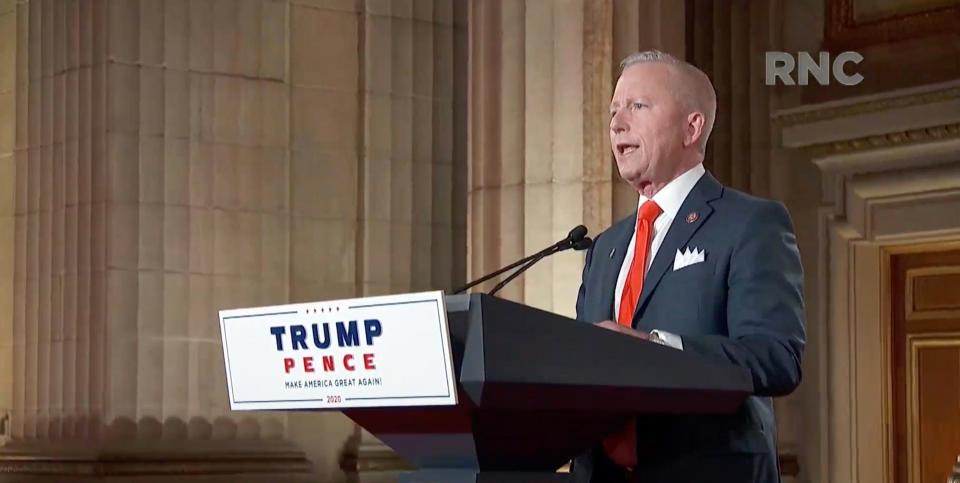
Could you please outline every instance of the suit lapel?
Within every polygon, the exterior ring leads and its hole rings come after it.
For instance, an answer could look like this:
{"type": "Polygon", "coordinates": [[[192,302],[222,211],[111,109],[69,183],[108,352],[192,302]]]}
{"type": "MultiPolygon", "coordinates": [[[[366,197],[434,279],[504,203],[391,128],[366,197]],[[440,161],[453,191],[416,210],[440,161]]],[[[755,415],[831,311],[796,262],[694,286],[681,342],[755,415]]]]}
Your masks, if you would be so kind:
{"type": "Polygon", "coordinates": [[[702,226],[712,213],[713,209],[708,203],[718,198],[722,192],[722,185],[708,172],[703,175],[685,199],[671,224],[663,241],[645,277],[642,291],[633,320],[633,326],[636,327],[639,314],[643,312],[643,308],[664,275],[671,268],[677,250],[683,248],[698,229],[702,226]],[[696,213],[696,219],[691,222],[687,220],[690,213],[696,213]]]}
{"type": "Polygon", "coordinates": [[[605,312],[601,315],[605,319],[616,320],[613,311],[617,279],[625,258],[628,246],[635,227],[637,212],[635,211],[632,216],[622,220],[611,229],[612,257],[609,250],[604,254],[596,253],[607,258],[602,275],[601,300],[609,301],[604,308],[605,312]]]}

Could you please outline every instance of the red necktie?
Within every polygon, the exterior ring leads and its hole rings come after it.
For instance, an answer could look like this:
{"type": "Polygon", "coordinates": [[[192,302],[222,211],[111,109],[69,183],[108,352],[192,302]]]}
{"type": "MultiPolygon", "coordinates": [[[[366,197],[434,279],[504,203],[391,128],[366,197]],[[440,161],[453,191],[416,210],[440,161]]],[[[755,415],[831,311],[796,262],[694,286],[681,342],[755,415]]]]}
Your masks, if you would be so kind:
{"type": "MultiPolygon", "coordinates": [[[[638,214],[634,250],[634,254],[622,293],[617,323],[627,327],[632,327],[633,316],[642,291],[652,235],[652,227],[655,220],[662,212],[661,208],[652,200],[648,200],[641,207],[638,214]]],[[[614,463],[627,468],[631,468],[636,465],[636,422],[632,417],[624,430],[609,436],[603,440],[604,449],[608,456],[614,463]]]]}
{"type": "Polygon", "coordinates": [[[619,324],[628,327],[632,327],[632,320],[638,301],[643,289],[644,277],[648,261],[649,249],[652,236],[652,228],[654,221],[662,212],[661,208],[652,200],[648,200],[640,208],[637,219],[633,259],[623,288],[617,320],[619,324]]]}

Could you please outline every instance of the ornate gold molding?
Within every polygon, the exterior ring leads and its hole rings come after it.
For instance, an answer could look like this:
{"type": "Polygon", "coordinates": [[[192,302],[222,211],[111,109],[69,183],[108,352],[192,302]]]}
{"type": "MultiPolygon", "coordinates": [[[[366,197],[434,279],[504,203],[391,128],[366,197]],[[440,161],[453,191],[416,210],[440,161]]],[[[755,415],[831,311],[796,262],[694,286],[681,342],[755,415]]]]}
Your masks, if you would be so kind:
{"type": "Polygon", "coordinates": [[[776,126],[787,127],[883,111],[958,99],[960,99],[960,86],[951,86],[944,88],[925,92],[905,94],[893,97],[855,102],[821,109],[796,111],[791,110],[781,113],[774,114],[771,120],[776,126]]]}
{"type": "Polygon", "coordinates": [[[866,151],[933,141],[960,138],[960,122],[949,124],[894,132],[827,143],[817,144],[800,148],[814,158],[832,155],[866,151]]]}

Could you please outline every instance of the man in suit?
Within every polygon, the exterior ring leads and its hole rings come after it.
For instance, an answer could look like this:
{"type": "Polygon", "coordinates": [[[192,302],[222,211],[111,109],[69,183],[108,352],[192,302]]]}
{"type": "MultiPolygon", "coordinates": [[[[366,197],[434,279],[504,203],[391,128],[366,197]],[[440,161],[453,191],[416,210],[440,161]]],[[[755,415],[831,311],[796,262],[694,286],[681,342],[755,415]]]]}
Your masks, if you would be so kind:
{"type": "MultiPolygon", "coordinates": [[[[587,255],[576,308],[578,319],[621,333],[748,369],[752,376],[754,393],[735,415],[641,416],[573,463],[573,473],[578,483],[723,481],[775,483],[779,481],[772,397],[790,394],[801,380],[801,357],[805,342],[801,263],[791,220],[782,203],[757,198],[720,185],[702,166],[706,145],[715,118],[716,96],[710,80],[701,70],[660,51],[636,53],[625,59],[610,107],[610,140],[620,174],[639,194],[638,210],[600,234],[587,255]]],[[[659,370],[649,367],[624,370],[659,370]]]]}

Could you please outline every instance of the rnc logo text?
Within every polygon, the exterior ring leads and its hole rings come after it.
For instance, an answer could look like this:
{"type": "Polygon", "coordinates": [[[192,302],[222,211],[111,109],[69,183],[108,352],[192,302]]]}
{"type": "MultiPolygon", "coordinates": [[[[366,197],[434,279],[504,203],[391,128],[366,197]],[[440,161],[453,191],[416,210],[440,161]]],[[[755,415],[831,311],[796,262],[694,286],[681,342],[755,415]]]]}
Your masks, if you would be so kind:
{"type": "Polygon", "coordinates": [[[775,85],[778,81],[784,85],[792,86],[797,85],[806,86],[811,74],[820,85],[829,85],[831,76],[842,85],[849,86],[857,85],[863,81],[863,76],[857,72],[849,75],[845,72],[844,67],[847,63],[859,64],[864,59],[861,54],[851,51],[842,52],[835,57],[831,64],[829,52],[820,52],[818,61],[814,60],[808,52],[799,52],[796,57],[790,53],[775,51],[765,52],[765,84],[769,86],[775,85]],[[796,67],[797,73],[796,81],[793,76],[793,72],[796,67]]]}

